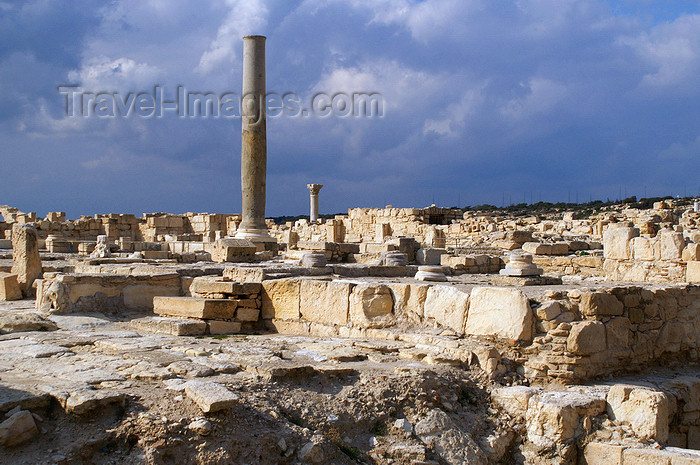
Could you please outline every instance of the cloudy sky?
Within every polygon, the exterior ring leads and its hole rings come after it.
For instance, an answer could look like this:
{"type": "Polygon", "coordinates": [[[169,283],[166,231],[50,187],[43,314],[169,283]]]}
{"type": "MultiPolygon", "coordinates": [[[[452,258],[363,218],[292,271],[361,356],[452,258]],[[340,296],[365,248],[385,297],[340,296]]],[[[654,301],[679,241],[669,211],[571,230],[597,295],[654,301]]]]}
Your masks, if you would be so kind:
{"type": "Polygon", "coordinates": [[[240,211],[240,118],[179,118],[173,111],[160,118],[69,116],[58,85],[75,85],[87,92],[109,92],[121,97],[161,88],[172,98],[180,85],[187,90],[217,93],[241,92],[242,35],[267,35],[267,91],[294,92],[305,100],[316,93],[377,92],[384,100],[382,118],[296,117],[283,116],[268,120],[268,216],[308,212],[307,182],[321,183],[321,213],[342,212],[354,206],[474,205],[484,203],[604,199],[620,196],[691,195],[700,192],[700,1],[694,0],[264,0],[16,0],[0,3],[0,202],[28,211],[67,211],[69,216],[113,212],[200,211],[234,213],[240,211]]]}

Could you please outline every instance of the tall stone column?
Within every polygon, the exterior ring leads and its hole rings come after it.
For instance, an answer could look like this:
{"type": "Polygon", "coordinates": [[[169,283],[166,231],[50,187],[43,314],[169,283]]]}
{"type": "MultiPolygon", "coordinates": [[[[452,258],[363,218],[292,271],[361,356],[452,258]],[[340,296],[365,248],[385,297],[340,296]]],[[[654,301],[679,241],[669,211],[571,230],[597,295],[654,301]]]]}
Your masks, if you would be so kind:
{"type": "Polygon", "coordinates": [[[236,238],[249,239],[254,242],[263,242],[274,241],[269,235],[265,221],[267,148],[266,143],[266,86],[265,63],[265,43],[266,37],[254,35],[244,37],[242,103],[241,113],[242,117],[241,181],[242,193],[242,221],[236,233],[236,238]]]}
{"type": "Polygon", "coordinates": [[[324,185],[318,184],[307,184],[307,188],[309,189],[310,193],[310,222],[314,223],[318,221],[319,200],[318,197],[319,192],[324,185]]]}

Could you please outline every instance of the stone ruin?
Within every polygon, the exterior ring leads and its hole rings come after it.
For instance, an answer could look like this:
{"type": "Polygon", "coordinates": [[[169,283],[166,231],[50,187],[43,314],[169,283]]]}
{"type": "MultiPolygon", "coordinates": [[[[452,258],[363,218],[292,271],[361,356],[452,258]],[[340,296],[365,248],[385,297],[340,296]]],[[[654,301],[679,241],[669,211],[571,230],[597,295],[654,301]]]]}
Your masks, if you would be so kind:
{"type": "MultiPolygon", "coordinates": [[[[258,99],[243,122],[242,214],[109,214],[70,220],[61,212],[40,216],[0,206],[0,410],[0,463],[170,463],[587,464],[591,465],[700,464],[700,289],[700,214],[694,205],[668,199],[645,211],[620,206],[576,220],[572,212],[519,216],[445,208],[355,208],[330,218],[318,215],[319,184],[310,184],[310,218],[281,224],[265,218],[265,122],[258,99]]],[[[244,90],[264,96],[264,37],[245,38],[244,90]]]]}

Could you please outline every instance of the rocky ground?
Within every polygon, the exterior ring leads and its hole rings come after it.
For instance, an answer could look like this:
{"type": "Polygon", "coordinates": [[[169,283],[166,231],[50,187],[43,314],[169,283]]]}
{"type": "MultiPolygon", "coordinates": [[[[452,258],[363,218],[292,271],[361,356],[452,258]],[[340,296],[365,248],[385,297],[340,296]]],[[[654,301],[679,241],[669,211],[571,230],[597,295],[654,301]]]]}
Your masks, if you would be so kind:
{"type": "Polygon", "coordinates": [[[199,338],[156,335],[134,331],[128,322],[93,314],[89,316],[52,316],[50,320],[32,312],[33,300],[1,303],[0,334],[0,410],[8,418],[20,418],[28,410],[37,429],[17,421],[7,429],[0,426],[0,441],[27,440],[19,445],[0,447],[3,464],[132,463],[218,463],[378,463],[512,463],[516,421],[498,415],[489,402],[490,381],[481,369],[455,366],[454,361],[416,356],[416,346],[405,342],[381,342],[284,336],[273,334],[199,338]]]}

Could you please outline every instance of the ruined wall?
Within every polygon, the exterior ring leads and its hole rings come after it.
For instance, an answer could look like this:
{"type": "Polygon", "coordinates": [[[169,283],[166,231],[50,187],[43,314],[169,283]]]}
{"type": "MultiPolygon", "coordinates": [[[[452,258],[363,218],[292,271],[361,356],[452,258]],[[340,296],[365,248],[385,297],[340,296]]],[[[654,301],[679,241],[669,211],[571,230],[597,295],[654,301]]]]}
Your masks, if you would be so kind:
{"type": "Polygon", "coordinates": [[[697,262],[700,249],[700,245],[685,237],[683,233],[670,230],[663,230],[652,237],[645,237],[641,235],[639,228],[622,227],[607,229],[604,236],[604,254],[605,258],[604,269],[606,278],[615,281],[650,282],[700,282],[700,277],[694,273],[696,265],[691,265],[689,274],[688,262],[697,262]]]}

